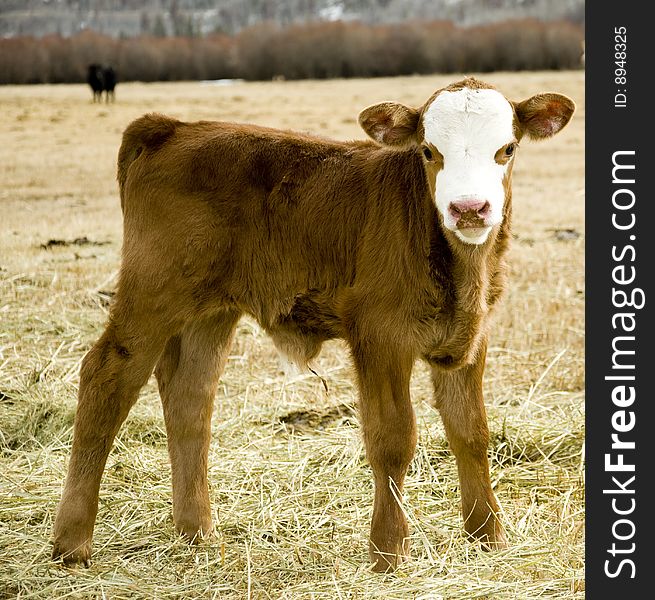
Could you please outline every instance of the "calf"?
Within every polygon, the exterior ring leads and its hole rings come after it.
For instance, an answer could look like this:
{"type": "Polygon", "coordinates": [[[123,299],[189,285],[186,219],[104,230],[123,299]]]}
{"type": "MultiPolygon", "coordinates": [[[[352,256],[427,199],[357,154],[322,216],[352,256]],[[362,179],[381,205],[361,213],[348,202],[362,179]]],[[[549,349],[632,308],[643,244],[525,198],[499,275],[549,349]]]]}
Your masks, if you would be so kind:
{"type": "Polygon", "coordinates": [[[83,360],[70,466],[54,529],[54,555],[69,563],[88,563],[102,471],[114,437],[154,368],[162,400],[172,467],[174,521],[179,532],[191,540],[213,529],[207,480],[207,461],[213,400],[238,319],[244,312],[255,317],[287,359],[306,366],[327,339],[344,338],[350,346],[358,384],[363,437],[376,484],[370,538],[370,558],[378,572],[393,568],[408,554],[408,524],[397,499],[416,446],[416,423],[408,389],[413,365],[420,357],[431,365],[436,404],[457,462],[465,530],[489,549],[506,544],[489,475],[487,454],[488,432],[482,392],[488,316],[504,285],[504,258],[510,238],[512,168],[521,138],[548,138],[565,126],[576,108],[570,98],[554,93],[539,94],[521,102],[511,102],[490,86],[470,77],[436,92],[418,110],[389,101],[362,111],[358,121],[373,141],[340,142],[257,126],[217,122],[184,123],[158,114],[143,115],[125,130],[118,158],[118,177],[124,221],[124,236],[119,284],[105,331],[83,360]]]}

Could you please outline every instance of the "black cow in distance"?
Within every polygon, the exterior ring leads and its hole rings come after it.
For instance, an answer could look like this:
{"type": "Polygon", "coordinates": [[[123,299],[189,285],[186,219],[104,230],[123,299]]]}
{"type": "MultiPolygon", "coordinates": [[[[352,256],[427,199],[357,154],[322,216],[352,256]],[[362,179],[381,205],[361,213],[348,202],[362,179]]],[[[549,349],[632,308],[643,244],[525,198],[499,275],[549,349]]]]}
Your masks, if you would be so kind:
{"type": "Polygon", "coordinates": [[[106,102],[109,102],[110,98],[112,102],[115,100],[114,91],[117,81],[116,73],[114,69],[110,66],[103,69],[103,88],[106,93],[106,102]]]}
{"type": "Polygon", "coordinates": [[[103,91],[106,92],[106,102],[108,103],[110,99],[113,103],[115,97],[114,92],[117,81],[116,71],[110,66],[105,67],[96,63],[88,65],[87,80],[93,92],[93,102],[101,102],[103,91]]]}
{"type": "Polygon", "coordinates": [[[88,66],[87,81],[92,89],[93,93],[93,100],[94,102],[102,100],[103,84],[103,74],[101,65],[95,63],[88,66]]]}

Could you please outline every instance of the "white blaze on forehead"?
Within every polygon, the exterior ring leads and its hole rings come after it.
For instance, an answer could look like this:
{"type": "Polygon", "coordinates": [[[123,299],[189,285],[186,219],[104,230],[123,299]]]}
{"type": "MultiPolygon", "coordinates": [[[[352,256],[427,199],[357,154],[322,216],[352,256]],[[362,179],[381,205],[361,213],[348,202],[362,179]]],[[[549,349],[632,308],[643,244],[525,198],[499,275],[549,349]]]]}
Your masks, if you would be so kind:
{"type": "Polygon", "coordinates": [[[434,145],[444,158],[444,167],[437,175],[436,186],[436,203],[443,216],[446,227],[455,231],[455,223],[449,215],[448,207],[451,202],[467,198],[475,198],[489,201],[491,205],[490,225],[485,232],[476,238],[466,237],[458,233],[458,237],[468,243],[483,243],[493,225],[500,223],[505,195],[502,179],[508,167],[495,162],[496,152],[505,145],[514,141],[513,122],[514,113],[510,102],[496,90],[463,88],[456,91],[441,91],[425,112],[423,119],[425,141],[434,145]]]}
{"type": "Polygon", "coordinates": [[[495,146],[494,153],[500,145],[507,143],[513,139],[513,110],[508,100],[496,90],[463,88],[456,91],[444,91],[438,94],[424,114],[425,139],[437,146],[442,154],[450,148],[454,150],[472,145],[477,149],[481,150],[495,146]]]}

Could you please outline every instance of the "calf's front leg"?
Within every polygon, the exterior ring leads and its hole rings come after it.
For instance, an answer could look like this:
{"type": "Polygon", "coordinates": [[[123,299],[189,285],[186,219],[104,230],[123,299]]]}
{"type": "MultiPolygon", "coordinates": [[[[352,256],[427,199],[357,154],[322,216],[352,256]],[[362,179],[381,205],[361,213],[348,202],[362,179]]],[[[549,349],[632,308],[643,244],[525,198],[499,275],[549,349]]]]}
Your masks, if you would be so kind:
{"type": "Polygon", "coordinates": [[[487,550],[505,547],[506,543],[503,529],[498,519],[499,507],[491,486],[487,453],[489,440],[489,434],[482,390],[482,381],[486,356],[486,341],[479,350],[474,362],[457,370],[445,370],[437,366],[432,365],[432,375],[435,393],[435,402],[443,421],[447,437],[456,459],[460,484],[461,502],[465,529],[471,537],[479,539],[487,550]]]}
{"type": "Polygon", "coordinates": [[[365,347],[353,345],[353,354],[358,376],[360,395],[360,409],[367,456],[373,471],[375,484],[375,494],[370,536],[369,553],[375,571],[382,572],[395,569],[409,554],[409,533],[407,521],[400,504],[406,471],[414,454],[417,438],[414,412],[410,400],[409,387],[412,365],[411,357],[383,346],[375,346],[369,343],[365,347]]]}

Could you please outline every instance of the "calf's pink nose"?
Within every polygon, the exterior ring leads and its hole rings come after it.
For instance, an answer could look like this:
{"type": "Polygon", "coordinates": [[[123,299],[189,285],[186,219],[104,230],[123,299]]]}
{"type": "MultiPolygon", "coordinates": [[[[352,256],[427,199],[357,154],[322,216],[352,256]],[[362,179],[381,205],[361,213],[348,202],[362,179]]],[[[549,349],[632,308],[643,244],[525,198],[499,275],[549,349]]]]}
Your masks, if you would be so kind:
{"type": "Polygon", "coordinates": [[[449,208],[449,212],[452,218],[457,222],[462,216],[467,215],[476,216],[484,220],[489,215],[491,208],[490,204],[487,200],[473,199],[462,199],[450,203],[449,208]]]}

